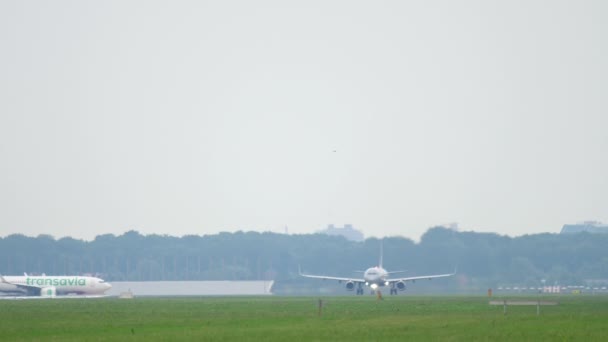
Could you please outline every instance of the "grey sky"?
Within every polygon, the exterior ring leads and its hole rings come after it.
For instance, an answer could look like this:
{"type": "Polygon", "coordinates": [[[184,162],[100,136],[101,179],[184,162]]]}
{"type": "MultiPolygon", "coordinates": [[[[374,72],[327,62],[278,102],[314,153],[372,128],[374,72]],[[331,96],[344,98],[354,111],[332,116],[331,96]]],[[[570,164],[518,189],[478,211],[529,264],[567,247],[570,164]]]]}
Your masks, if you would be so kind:
{"type": "Polygon", "coordinates": [[[329,223],[351,223],[369,236],[398,235],[417,238],[431,225],[457,221],[464,230],[489,231],[512,235],[560,230],[562,224],[590,219],[608,221],[608,1],[21,1],[1,0],[0,9],[0,236],[13,233],[67,235],[89,239],[104,233],[119,234],[129,229],[162,234],[206,234],[243,229],[282,231],[286,224],[293,233],[314,232],[329,223]]]}

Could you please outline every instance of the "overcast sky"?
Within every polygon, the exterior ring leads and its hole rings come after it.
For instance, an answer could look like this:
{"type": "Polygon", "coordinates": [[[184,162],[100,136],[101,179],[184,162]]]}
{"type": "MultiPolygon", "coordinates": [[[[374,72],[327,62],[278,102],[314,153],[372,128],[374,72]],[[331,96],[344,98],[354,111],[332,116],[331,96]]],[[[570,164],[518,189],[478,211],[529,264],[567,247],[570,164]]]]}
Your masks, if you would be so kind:
{"type": "Polygon", "coordinates": [[[608,221],[608,1],[593,1],[310,1],[44,1],[0,0],[0,237],[15,233],[91,239],[102,233],[120,234],[132,228],[143,233],[181,235],[243,230],[310,233],[332,224],[351,223],[367,236],[399,235],[417,239],[430,226],[458,221],[461,229],[513,235],[560,231],[562,224],[588,220],[608,221]]]}

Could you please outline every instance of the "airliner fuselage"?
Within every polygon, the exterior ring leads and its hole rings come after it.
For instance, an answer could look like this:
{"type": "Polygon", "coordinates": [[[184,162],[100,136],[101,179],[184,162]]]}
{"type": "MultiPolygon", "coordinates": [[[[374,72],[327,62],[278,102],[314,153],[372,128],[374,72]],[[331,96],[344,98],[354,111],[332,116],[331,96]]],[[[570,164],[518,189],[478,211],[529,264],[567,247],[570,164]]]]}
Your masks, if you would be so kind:
{"type": "Polygon", "coordinates": [[[74,294],[79,295],[103,295],[105,291],[110,289],[111,285],[102,279],[96,277],[80,276],[45,276],[47,275],[37,276],[25,275],[23,276],[0,276],[0,292],[7,294],[16,294],[30,296],[49,296],[74,294]]]}
{"type": "Polygon", "coordinates": [[[371,287],[373,289],[384,286],[388,285],[387,282],[388,272],[383,268],[378,266],[376,267],[372,267],[367,269],[364,273],[364,278],[366,285],[371,287]]]}

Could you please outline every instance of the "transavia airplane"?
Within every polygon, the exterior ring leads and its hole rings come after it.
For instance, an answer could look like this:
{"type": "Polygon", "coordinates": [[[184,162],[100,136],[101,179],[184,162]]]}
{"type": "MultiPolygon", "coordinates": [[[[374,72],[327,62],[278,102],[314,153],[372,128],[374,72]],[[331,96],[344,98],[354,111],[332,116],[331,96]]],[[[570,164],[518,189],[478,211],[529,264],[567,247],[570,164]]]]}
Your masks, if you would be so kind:
{"type": "Polygon", "coordinates": [[[90,297],[103,296],[104,292],[110,289],[111,285],[100,278],[84,276],[48,276],[44,275],[38,276],[32,276],[24,273],[24,276],[0,276],[0,293],[7,295],[12,295],[33,297],[52,298],[58,296],[63,296],[74,295],[90,297]]]}
{"type": "Polygon", "coordinates": [[[365,271],[355,271],[363,274],[363,278],[349,278],[304,274],[299,270],[299,274],[304,277],[321,279],[326,280],[335,280],[346,283],[346,290],[351,291],[356,290],[356,295],[362,295],[364,291],[363,285],[370,287],[373,293],[383,287],[390,287],[390,294],[395,295],[400,291],[404,291],[406,288],[406,282],[419,280],[439,278],[452,276],[457,272],[446,274],[429,275],[421,276],[415,276],[396,278],[389,278],[390,274],[407,272],[405,271],[397,271],[389,272],[382,267],[383,261],[382,243],[381,246],[379,266],[369,268],[365,271]]]}

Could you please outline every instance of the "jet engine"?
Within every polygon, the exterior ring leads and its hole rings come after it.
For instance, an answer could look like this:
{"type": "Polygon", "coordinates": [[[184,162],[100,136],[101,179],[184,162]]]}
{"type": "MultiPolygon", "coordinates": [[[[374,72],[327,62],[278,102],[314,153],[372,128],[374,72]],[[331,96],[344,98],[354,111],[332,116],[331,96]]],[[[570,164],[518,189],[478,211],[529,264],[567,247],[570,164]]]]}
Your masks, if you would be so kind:
{"type": "Polygon", "coordinates": [[[396,288],[400,291],[404,291],[406,289],[406,285],[405,282],[401,281],[400,281],[396,283],[396,288]]]}
{"type": "Polygon", "coordinates": [[[353,291],[355,287],[355,283],[353,281],[350,281],[346,282],[346,289],[349,291],[353,291]]]}
{"type": "Polygon", "coordinates": [[[40,296],[43,297],[55,297],[56,295],[56,288],[54,287],[45,287],[40,289],[40,296]]]}

